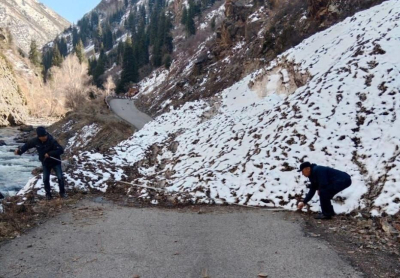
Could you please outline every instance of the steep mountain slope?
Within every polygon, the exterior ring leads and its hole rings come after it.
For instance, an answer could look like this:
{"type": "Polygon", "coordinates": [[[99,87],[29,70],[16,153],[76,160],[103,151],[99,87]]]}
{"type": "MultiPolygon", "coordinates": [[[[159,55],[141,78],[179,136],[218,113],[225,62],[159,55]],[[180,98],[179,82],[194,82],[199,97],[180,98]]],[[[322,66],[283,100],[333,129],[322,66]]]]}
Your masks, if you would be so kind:
{"type": "MultiPolygon", "coordinates": [[[[400,38],[400,1],[391,0],[354,16],[305,40],[297,46],[287,51],[260,69],[251,73],[237,83],[208,99],[186,103],[180,108],[161,115],[125,142],[103,154],[86,152],[75,157],[80,164],[67,173],[68,184],[85,189],[94,188],[104,191],[115,189],[116,181],[124,180],[143,186],[155,186],[171,192],[178,191],[176,201],[186,201],[206,203],[222,203],[226,202],[251,205],[282,207],[293,210],[305,192],[304,179],[295,171],[299,163],[306,160],[344,170],[352,175],[353,185],[335,198],[335,210],[340,213],[361,209],[367,210],[378,216],[383,213],[396,214],[400,209],[400,135],[399,131],[400,91],[398,46],[400,38]]],[[[126,193],[157,203],[163,197],[153,196],[155,192],[129,185],[126,193]]],[[[40,176],[28,183],[21,193],[41,187],[40,176]]],[[[316,196],[311,204],[313,210],[319,210],[316,196]]],[[[88,128],[84,133],[94,136],[95,130],[88,128]]]]}
{"type": "MultiPolygon", "coordinates": [[[[157,79],[157,86],[152,86],[150,91],[143,86],[147,93],[138,96],[138,105],[153,115],[159,115],[169,110],[170,106],[178,107],[186,102],[210,97],[230,86],[244,77],[249,73],[266,65],[278,55],[299,43],[304,39],[317,32],[323,30],[356,12],[382,2],[370,0],[364,1],[325,1],[316,0],[304,1],[300,0],[286,1],[232,1],[216,2],[214,7],[203,11],[202,16],[197,19],[197,34],[189,39],[179,35],[174,37],[175,53],[171,68],[157,79]],[[212,25],[215,21],[214,32],[212,25]]],[[[157,72],[152,76],[158,76],[157,72]]]]}
{"type": "Polygon", "coordinates": [[[28,54],[31,41],[35,39],[39,47],[40,47],[52,40],[66,28],[71,24],[59,15],[36,0],[0,0],[0,27],[9,29],[14,39],[16,45],[28,54]]]}
{"type": "Polygon", "coordinates": [[[23,124],[27,117],[27,111],[26,100],[24,96],[19,87],[16,77],[15,77],[13,68],[9,61],[0,52],[0,127],[5,126],[23,124]]]}
{"type": "Polygon", "coordinates": [[[25,96],[19,85],[18,74],[21,70],[25,72],[30,69],[26,64],[22,62],[22,58],[18,55],[15,55],[10,46],[10,36],[8,32],[0,28],[0,127],[5,126],[22,124],[26,121],[28,114],[27,101],[25,96]],[[15,68],[17,72],[16,74],[15,68]]]}
{"type": "MultiPolygon", "coordinates": [[[[101,86],[109,75],[113,76],[116,83],[120,81],[124,51],[124,41],[134,33],[132,40],[139,63],[139,77],[122,83],[137,82],[150,74],[157,80],[157,86],[152,86],[151,90],[143,88],[147,94],[140,94],[136,104],[153,116],[169,111],[170,104],[176,107],[188,101],[210,97],[238,81],[249,73],[264,66],[278,55],[318,31],[323,30],[332,25],[357,12],[382,2],[383,0],[345,1],[313,0],[305,1],[301,0],[285,1],[265,0],[257,1],[253,0],[217,1],[213,0],[173,1],[103,0],[93,11],[89,13],[73,28],[66,30],[62,35],[68,45],[58,44],[60,48],[72,50],[81,38],[89,58],[94,59],[91,72],[97,85],[101,86]],[[150,24],[159,20],[153,15],[154,9],[161,10],[172,25],[173,51],[165,52],[172,46],[154,47],[154,34],[156,29],[163,30],[160,26],[150,24]],[[183,24],[184,10],[188,10],[192,6],[196,32],[193,36],[188,34],[187,24],[183,24]],[[160,60],[169,61],[165,56],[170,56],[171,66],[166,70],[160,66],[160,60]],[[144,22],[144,31],[138,31],[141,27],[140,22],[144,22]],[[162,48],[162,55],[153,52],[162,48]],[[145,34],[141,40],[137,37],[139,33],[145,34]],[[164,79],[156,77],[162,72],[164,79]],[[102,46],[104,51],[100,57],[102,46]]],[[[121,93],[130,90],[121,86],[117,91],[121,93]]],[[[156,35],[161,38],[170,34],[156,35]]]]}

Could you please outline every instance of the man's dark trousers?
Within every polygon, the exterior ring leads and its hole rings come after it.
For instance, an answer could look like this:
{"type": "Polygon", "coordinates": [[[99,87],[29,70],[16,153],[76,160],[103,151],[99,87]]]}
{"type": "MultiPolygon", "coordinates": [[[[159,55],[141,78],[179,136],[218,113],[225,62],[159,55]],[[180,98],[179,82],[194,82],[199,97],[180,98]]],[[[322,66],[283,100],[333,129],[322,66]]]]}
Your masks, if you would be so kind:
{"type": "Polygon", "coordinates": [[[46,193],[47,196],[51,196],[50,177],[51,169],[52,171],[53,168],[56,173],[58,180],[59,187],[59,191],[60,195],[66,194],[65,193],[64,180],[62,170],[62,168],[60,164],[59,165],[55,165],[49,166],[43,165],[43,180],[46,193]]]}
{"type": "Polygon", "coordinates": [[[337,194],[350,186],[352,182],[351,182],[351,178],[335,182],[333,185],[325,189],[321,189],[320,192],[320,201],[322,212],[323,215],[328,216],[334,216],[335,214],[333,207],[331,203],[331,199],[337,194]]]}

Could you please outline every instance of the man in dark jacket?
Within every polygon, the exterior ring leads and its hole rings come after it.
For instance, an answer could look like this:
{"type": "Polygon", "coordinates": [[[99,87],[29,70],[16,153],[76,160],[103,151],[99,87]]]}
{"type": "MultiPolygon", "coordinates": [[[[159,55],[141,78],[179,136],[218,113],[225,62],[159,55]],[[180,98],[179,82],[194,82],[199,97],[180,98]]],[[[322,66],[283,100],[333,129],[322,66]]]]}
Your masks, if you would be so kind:
{"type": "Polygon", "coordinates": [[[38,127],[36,131],[37,133],[37,137],[30,140],[24,145],[20,148],[15,150],[15,155],[21,155],[31,148],[36,148],[39,155],[39,159],[42,163],[43,169],[43,178],[44,186],[46,193],[46,197],[49,201],[52,198],[50,184],[50,173],[53,168],[58,178],[60,198],[66,198],[65,192],[63,175],[61,165],[61,160],[60,156],[64,153],[63,149],[55,139],[48,133],[44,127],[38,127]]]}
{"type": "Polygon", "coordinates": [[[300,165],[300,170],[297,172],[301,172],[304,176],[309,178],[310,182],[311,182],[310,189],[303,202],[298,203],[298,209],[301,210],[313,197],[317,191],[320,197],[320,203],[322,211],[322,214],[318,215],[315,219],[331,219],[335,214],[333,207],[331,203],[331,199],[338,193],[349,187],[352,183],[351,178],[347,173],[331,168],[309,163],[310,162],[305,162],[300,165]]]}

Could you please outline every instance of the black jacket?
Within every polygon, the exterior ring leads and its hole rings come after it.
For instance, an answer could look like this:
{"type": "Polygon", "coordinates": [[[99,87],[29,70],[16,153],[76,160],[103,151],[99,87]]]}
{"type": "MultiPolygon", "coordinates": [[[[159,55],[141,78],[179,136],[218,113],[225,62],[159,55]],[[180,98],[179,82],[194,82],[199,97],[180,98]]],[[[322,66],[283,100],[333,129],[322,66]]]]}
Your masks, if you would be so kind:
{"type": "Polygon", "coordinates": [[[340,184],[346,182],[351,182],[351,177],[346,173],[332,168],[321,166],[315,165],[317,164],[312,164],[311,169],[311,175],[309,179],[311,183],[310,190],[307,194],[303,202],[306,203],[312,199],[315,194],[317,190],[334,190],[335,184],[340,184]]]}
{"type": "Polygon", "coordinates": [[[35,147],[37,150],[39,155],[39,159],[44,166],[50,167],[55,166],[62,163],[51,158],[46,158],[44,157],[46,153],[50,156],[55,158],[61,161],[61,155],[64,151],[60,144],[48,133],[48,138],[46,142],[42,143],[37,137],[30,140],[24,145],[20,148],[18,154],[21,155],[30,149],[35,147]]]}

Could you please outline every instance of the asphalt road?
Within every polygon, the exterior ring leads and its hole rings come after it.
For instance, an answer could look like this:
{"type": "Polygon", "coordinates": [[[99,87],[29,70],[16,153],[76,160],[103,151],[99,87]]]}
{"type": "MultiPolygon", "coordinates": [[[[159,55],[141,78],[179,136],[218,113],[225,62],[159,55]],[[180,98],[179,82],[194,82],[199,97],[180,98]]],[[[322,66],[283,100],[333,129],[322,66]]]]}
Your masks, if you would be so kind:
{"type": "Polygon", "coordinates": [[[97,277],[184,278],[188,277],[199,278],[209,277],[214,278],[256,278],[261,271],[267,274],[269,278],[316,277],[363,277],[329,247],[327,242],[307,235],[302,231],[300,218],[290,212],[270,212],[265,210],[225,207],[202,208],[203,213],[198,213],[199,208],[166,210],[158,208],[148,208],[144,209],[123,207],[108,203],[95,203],[87,200],[79,203],[78,207],[49,220],[43,224],[18,238],[0,246],[0,277],[97,277]]]}
{"type": "Polygon", "coordinates": [[[141,129],[147,123],[153,120],[151,117],[144,113],[140,111],[135,107],[134,102],[133,100],[125,99],[112,99],[110,102],[110,106],[112,111],[120,117],[126,121],[130,123],[138,129],[141,129]]]}

